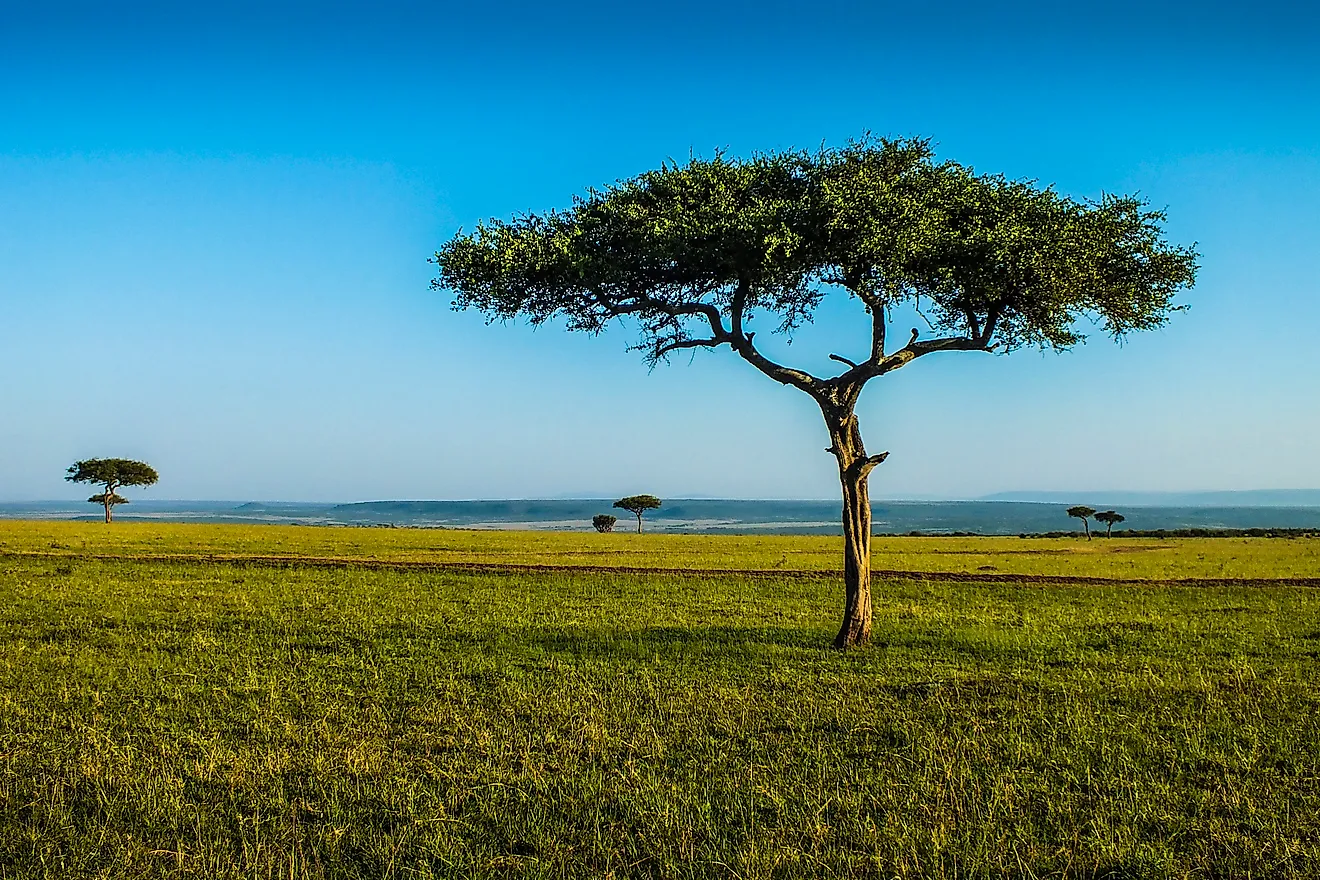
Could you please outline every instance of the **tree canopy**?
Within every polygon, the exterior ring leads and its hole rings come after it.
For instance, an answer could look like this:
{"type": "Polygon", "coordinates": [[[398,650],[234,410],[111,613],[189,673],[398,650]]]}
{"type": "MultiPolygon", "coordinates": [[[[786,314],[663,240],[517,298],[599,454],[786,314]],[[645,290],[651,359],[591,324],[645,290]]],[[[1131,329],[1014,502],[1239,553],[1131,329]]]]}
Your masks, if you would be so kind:
{"type": "Polygon", "coordinates": [[[936,160],[927,140],[866,138],[839,148],[771,153],[739,159],[722,154],[672,164],[576,197],[568,208],[483,222],[445,243],[433,258],[439,270],[432,287],[453,292],[455,309],[477,309],[491,322],[522,318],[534,325],[560,320],[570,330],[599,334],[614,319],[630,320],[639,330],[634,346],[653,365],[680,350],[726,347],[768,377],[808,393],[820,407],[839,468],[843,500],[845,617],[836,645],[865,642],[870,632],[869,555],[871,520],[867,479],[888,454],[868,455],[854,412],[866,383],[936,351],[1007,351],[1026,346],[1064,351],[1082,341],[1086,322],[1115,338],[1161,326],[1181,306],[1174,297],[1195,281],[1197,252],[1164,241],[1164,215],[1139,197],[1110,195],[1078,201],[1032,181],[982,174],[956,162],[936,160]],[[771,330],[791,335],[837,289],[859,301],[871,336],[867,352],[829,354],[840,367],[821,376],[768,358],[750,327],[754,318],[769,317],[771,330]],[[928,323],[929,337],[914,328],[894,344],[888,338],[893,311],[912,306],[928,323]]]}
{"type": "Polygon", "coordinates": [[[476,308],[495,321],[522,316],[535,325],[561,318],[570,330],[600,332],[613,318],[632,317],[640,330],[636,346],[653,362],[677,350],[725,345],[780,381],[806,388],[880,375],[934,350],[1008,350],[1026,345],[1065,349],[1082,340],[1077,321],[1086,316],[1113,336],[1159,327],[1176,308],[1174,295],[1194,280],[1196,252],[1162,241],[1163,214],[1136,197],[1112,196],[1081,202],[1030,182],[983,174],[953,162],[935,162],[926,140],[865,139],[841,149],[766,154],[739,161],[722,154],[654,170],[575,199],[570,209],[485,222],[447,242],[434,257],[440,272],[432,285],[454,292],[456,308],[476,308]],[[756,313],[773,316],[776,331],[789,333],[810,318],[832,284],[860,299],[872,316],[872,351],[835,377],[817,377],[772,363],[762,356],[746,326],[756,313]],[[885,350],[885,312],[902,303],[920,305],[938,337],[885,350]]]}
{"type": "Polygon", "coordinates": [[[1097,521],[1106,524],[1106,537],[1112,536],[1112,529],[1114,525],[1122,523],[1126,520],[1125,516],[1112,510],[1107,510],[1094,513],[1094,517],[1097,521]]]}

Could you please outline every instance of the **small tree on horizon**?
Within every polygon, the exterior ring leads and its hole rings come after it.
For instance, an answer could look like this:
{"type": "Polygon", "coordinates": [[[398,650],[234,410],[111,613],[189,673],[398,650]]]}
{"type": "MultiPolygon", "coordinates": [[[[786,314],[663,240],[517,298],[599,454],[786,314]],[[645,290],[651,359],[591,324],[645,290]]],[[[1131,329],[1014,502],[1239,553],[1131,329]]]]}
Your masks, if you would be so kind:
{"type": "Polygon", "coordinates": [[[119,495],[116,490],[121,487],[154,485],[158,480],[158,475],[154,468],[144,462],[122,459],[90,459],[76,462],[68,468],[65,479],[70,482],[95,484],[104,487],[102,492],[89,498],[87,502],[102,504],[105,512],[105,522],[112,522],[112,510],[114,506],[129,503],[128,499],[119,495]]]}
{"type": "Polygon", "coordinates": [[[598,514],[593,517],[592,524],[596,531],[600,533],[604,533],[611,532],[617,520],[615,516],[607,514],[598,514]]]}
{"type": "Polygon", "coordinates": [[[1106,524],[1106,538],[1112,537],[1112,529],[1114,525],[1125,521],[1125,517],[1112,510],[1108,510],[1095,513],[1094,517],[1097,521],[1106,524]]]}
{"type": "Polygon", "coordinates": [[[613,503],[613,507],[626,510],[636,515],[638,522],[638,533],[642,533],[642,519],[645,511],[659,508],[662,504],[661,500],[651,495],[637,495],[635,496],[627,496],[613,503]]]}
{"type": "Polygon", "coordinates": [[[1091,540],[1091,534],[1089,530],[1089,517],[1096,516],[1097,512],[1092,508],[1085,506],[1076,506],[1068,508],[1067,512],[1068,516],[1081,519],[1083,522],[1087,540],[1091,540]]]}

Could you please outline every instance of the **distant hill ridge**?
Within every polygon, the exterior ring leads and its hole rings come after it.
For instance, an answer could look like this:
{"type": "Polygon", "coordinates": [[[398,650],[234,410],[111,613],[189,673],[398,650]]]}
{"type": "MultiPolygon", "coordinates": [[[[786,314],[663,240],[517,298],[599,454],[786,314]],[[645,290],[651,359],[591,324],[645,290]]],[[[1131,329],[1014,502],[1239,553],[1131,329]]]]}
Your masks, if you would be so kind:
{"type": "Polygon", "coordinates": [[[1320,507],[1320,489],[1264,489],[1260,490],[1226,490],[1182,492],[1103,490],[1099,491],[1027,491],[994,493],[977,500],[987,501],[1101,505],[1116,506],[1123,505],[1149,507],[1320,507]]]}
{"type": "MultiPolygon", "coordinates": [[[[413,516],[448,514],[461,519],[500,520],[538,519],[544,517],[589,519],[594,514],[611,512],[613,499],[508,499],[504,500],[431,501],[375,501],[337,505],[332,509],[345,515],[361,514],[413,516]]],[[[839,502],[834,500],[804,501],[783,501],[720,499],[680,499],[664,499],[661,508],[646,513],[647,520],[725,519],[738,520],[751,518],[764,522],[799,520],[805,515],[831,522],[838,516],[839,502]]]]}
{"type": "MultiPolygon", "coordinates": [[[[1320,529],[1320,492],[1192,493],[1193,504],[1172,493],[1100,492],[1024,493],[1007,500],[952,501],[895,501],[878,499],[873,502],[875,532],[892,534],[923,533],[1039,534],[1080,529],[1080,522],[1067,516],[1068,505],[1112,507],[1127,517],[1122,528],[1138,530],[1320,529]],[[1172,496],[1183,503],[1159,503],[1172,496]]],[[[138,520],[364,526],[590,530],[593,515],[612,512],[612,499],[524,499],[473,501],[435,501],[405,500],[352,503],[179,501],[138,499],[118,518],[138,520]]],[[[738,500],[666,498],[662,507],[647,514],[648,531],[733,533],[840,534],[839,500],[738,500]]],[[[96,520],[99,514],[83,501],[0,502],[0,518],[96,520]]]]}

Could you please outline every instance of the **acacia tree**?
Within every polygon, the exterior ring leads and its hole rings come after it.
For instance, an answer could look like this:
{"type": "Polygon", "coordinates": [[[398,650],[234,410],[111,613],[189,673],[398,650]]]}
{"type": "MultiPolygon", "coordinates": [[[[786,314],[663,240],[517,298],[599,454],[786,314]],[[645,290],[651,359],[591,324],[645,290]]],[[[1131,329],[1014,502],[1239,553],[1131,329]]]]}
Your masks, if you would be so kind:
{"type": "Polygon", "coordinates": [[[836,646],[867,642],[871,628],[869,474],[888,454],[867,454],[854,410],[866,383],[936,352],[1009,350],[1025,346],[1064,350],[1083,340],[1077,322],[1085,317],[1113,337],[1160,326],[1177,307],[1173,296],[1194,281],[1196,253],[1164,242],[1163,215],[1132,196],[1080,202],[1029,182],[984,175],[952,162],[936,163],[925,140],[866,139],[839,149],[768,154],[737,161],[722,154],[660,168],[579,197],[565,210],[485,222],[447,242],[433,257],[439,271],[431,286],[454,292],[454,308],[481,310],[491,321],[524,318],[534,325],[561,319],[568,330],[600,333],[614,318],[632,319],[641,333],[635,346],[652,365],[679,350],[725,347],[775,382],[806,392],[820,408],[838,468],[843,500],[845,611],[836,646]],[[748,327],[756,314],[772,317],[779,333],[792,334],[834,290],[852,295],[864,307],[871,343],[862,357],[829,356],[843,366],[833,375],[817,375],[769,358],[748,327]],[[930,339],[913,329],[903,345],[891,346],[887,333],[895,307],[916,306],[931,327],[930,339]]]}
{"type": "Polygon", "coordinates": [[[604,533],[612,531],[614,526],[618,519],[612,515],[606,514],[593,515],[592,524],[598,533],[604,533]]]}
{"type": "Polygon", "coordinates": [[[1089,517],[1097,516],[1096,510],[1086,506],[1075,506],[1069,508],[1067,511],[1068,516],[1081,519],[1084,525],[1085,533],[1088,541],[1092,540],[1089,530],[1089,517]]]}
{"type": "Polygon", "coordinates": [[[68,468],[65,479],[70,482],[95,484],[104,487],[102,492],[89,498],[88,502],[103,504],[107,523],[112,522],[112,507],[128,503],[128,499],[117,494],[117,489],[128,486],[153,486],[158,480],[158,473],[149,465],[140,461],[121,459],[91,459],[76,462],[68,468]]]}
{"type": "Polygon", "coordinates": [[[1126,517],[1112,510],[1096,512],[1093,516],[1097,521],[1106,524],[1106,537],[1112,537],[1112,529],[1114,525],[1124,522],[1126,517]]]}
{"type": "Polygon", "coordinates": [[[643,532],[642,523],[643,515],[646,511],[659,508],[662,504],[661,500],[651,495],[645,495],[628,496],[618,500],[611,506],[628,511],[636,516],[638,521],[638,533],[643,532]]]}

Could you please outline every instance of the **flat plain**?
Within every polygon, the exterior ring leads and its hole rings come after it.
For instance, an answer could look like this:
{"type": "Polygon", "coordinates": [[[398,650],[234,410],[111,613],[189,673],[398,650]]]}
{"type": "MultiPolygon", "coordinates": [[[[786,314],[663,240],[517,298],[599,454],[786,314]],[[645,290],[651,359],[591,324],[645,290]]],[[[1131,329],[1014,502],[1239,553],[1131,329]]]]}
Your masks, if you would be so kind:
{"type": "Polygon", "coordinates": [[[874,567],[900,573],[877,578],[874,644],[848,653],[828,649],[841,606],[838,539],[181,525],[0,522],[0,878],[71,877],[1318,877],[1320,872],[1320,590],[1300,581],[1320,577],[1320,539],[1129,539],[909,538],[876,540],[874,567]],[[1064,578],[1047,583],[972,583],[987,572],[1064,578]]]}

